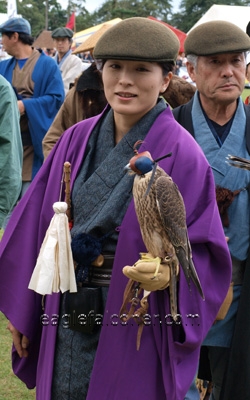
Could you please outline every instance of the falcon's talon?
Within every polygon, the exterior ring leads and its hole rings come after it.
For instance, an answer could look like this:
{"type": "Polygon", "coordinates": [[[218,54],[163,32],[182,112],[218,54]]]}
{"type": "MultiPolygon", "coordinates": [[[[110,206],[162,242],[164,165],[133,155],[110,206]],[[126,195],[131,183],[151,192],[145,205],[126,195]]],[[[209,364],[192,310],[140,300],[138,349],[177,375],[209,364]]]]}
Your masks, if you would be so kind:
{"type": "Polygon", "coordinates": [[[155,279],[156,275],[157,276],[162,260],[160,257],[150,257],[148,254],[150,253],[140,253],[140,260],[135,263],[134,266],[135,266],[139,263],[143,261],[144,262],[155,262],[156,264],[156,269],[153,278],[150,279],[155,279]]]}

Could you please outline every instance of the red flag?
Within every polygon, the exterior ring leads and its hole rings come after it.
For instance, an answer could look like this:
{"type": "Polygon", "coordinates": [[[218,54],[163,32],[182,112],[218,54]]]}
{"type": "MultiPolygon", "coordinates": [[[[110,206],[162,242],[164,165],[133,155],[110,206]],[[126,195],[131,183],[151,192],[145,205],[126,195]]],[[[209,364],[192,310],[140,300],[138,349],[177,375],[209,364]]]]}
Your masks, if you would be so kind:
{"type": "Polygon", "coordinates": [[[161,23],[169,28],[176,34],[179,39],[180,43],[180,47],[179,51],[182,52],[184,52],[184,42],[187,36],[187,34],[177,29],[166,23],[155,18],[151,16],[147,17],[147,18],[161,23]]]}
{"type": "Polygon", "coordinates": [[[68,23],[66,24],[66,28],[68,28],[72,30],[74,30],[75,22],[75,12],[73,12],[69,19],[68,23]]]}

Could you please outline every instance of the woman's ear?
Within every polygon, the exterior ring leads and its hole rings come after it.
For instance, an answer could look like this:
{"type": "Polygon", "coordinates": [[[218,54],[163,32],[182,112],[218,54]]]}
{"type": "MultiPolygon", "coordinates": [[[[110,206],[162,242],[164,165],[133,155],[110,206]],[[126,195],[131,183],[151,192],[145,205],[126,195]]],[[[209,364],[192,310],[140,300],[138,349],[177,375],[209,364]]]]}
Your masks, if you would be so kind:
{"type": "Polygon", "coordinates": [[[160,94],[163,94],[167,89],[169,85],[170,81],[172,78],[173,74],[172,72],[168,72],[168,73],[165,77],[164,75],[162,89],[160,92],[160,94]]]}

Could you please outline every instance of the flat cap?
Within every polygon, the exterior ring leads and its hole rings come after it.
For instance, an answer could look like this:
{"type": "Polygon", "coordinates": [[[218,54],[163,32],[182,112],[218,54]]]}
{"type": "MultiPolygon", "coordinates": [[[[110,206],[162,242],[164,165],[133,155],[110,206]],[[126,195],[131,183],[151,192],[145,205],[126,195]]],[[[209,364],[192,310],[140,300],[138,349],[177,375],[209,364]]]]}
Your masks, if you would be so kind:
{"type": "Polygon", "coordinates": [[[101,59],[105,60],[110,59],[115,59],[156,62],[170,62],[174,64],[179,50],[180,44],[179,39],[172,30],[160,23],[146,18],[138,17],[125,19],[107,30],[97,42],[93,53],[95,59],[101,59]]]}
{"type": "Polygon", "coordinates": [[[184,50],[186,55],[193,54],[200,56],[205,56],[214,54],[234,52],[244,52],[250,50],[250,39],[246,33],[240,28],[234,24],[226,21],[221,21],[217,20],[204,23],[191,30],[184,43],[184,50]]]}
{"type": "Polygon", "coordinates": [[[24,33],[30,35],[31,35],[31,28],[30,24],[26,19],[22,18],[18,18],[14,17],[16,18],[11,18],[7,20],[7,21],[0,25],[0,32],[2,33],[7,32],[11,32],[24,33]]]}
{"type": "Polygon", "coordinates": [[[59,28],[57,28],[53,31],[51,35],[53,39],[56,38],[67,38],[71,39],[73,37],[74,33],[71,29],[63,27],[59,28]]]}

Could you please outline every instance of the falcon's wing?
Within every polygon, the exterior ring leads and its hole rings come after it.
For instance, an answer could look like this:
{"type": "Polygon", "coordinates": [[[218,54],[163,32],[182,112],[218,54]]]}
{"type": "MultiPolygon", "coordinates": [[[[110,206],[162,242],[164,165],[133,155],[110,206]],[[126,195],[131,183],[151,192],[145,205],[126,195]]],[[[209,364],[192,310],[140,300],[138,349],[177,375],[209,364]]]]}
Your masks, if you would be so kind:
{"type": "Polygon", "coordinates": [[[182,197],[177,187],[171,178],[167,176],[160,176],[156,181],[155,190],[156,188],[156,198],[158,210],[160,214],[163,225],[166,231],[173,246],[177,247],[182,246],[186,249],[186,217],[185,208],[182,197]]]}
{"type": "Polygon", "coordinates": [[[157,179],[155,187],[157,204],[163,225],[173,246],[175,247],[177,257],[189,284],[190,278],[191,278],[198,290],[201,296],[204,298],[204,296],[198,276],[194,265],[192,259],[190,242],[189,242],[186,224],[186,214],[185,207],[182,196],[178,189],[178,188],[171,178],[167,176],[162,176],[157,179]]]}

